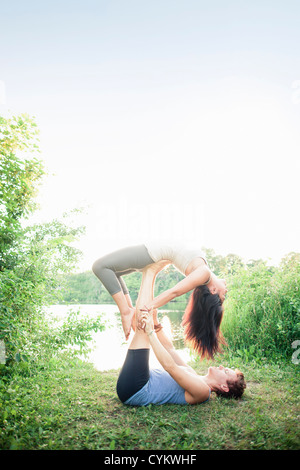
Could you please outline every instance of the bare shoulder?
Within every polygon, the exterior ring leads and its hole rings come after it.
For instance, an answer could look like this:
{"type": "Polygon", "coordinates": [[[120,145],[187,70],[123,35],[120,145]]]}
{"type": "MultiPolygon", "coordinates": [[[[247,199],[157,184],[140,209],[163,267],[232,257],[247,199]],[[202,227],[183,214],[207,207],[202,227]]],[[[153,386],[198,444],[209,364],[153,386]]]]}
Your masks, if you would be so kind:
{"type": "Polygon", "coordinates": [[[198,376],[198,382],[193,388],[192,392],[191,394],[189,390],[185,390],[185,397],[186,401],[190,404],[199,404],[204,402],[208,400],[210,396],[211,391],[208,385],[198,376]]]}
{"type": "Polygon", "coordinates": [[[193,404],[200,403],[207,400],[209,396],[210,390],[208,386],[205,382],[202,377],[197,374],[192,368],[188,367],[179,366],[175,364],[167,370],[173,378],[185,391],[185,399],[189,404],[193,404]]]}

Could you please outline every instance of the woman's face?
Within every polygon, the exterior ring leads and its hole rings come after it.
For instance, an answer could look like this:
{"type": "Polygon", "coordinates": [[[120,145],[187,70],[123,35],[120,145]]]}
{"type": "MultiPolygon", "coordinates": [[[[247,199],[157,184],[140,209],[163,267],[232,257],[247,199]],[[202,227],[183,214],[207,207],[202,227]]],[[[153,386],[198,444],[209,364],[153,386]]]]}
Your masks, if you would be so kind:
{"type": "Polygon", "coordinates": [[[235,370],[224,367],[221,365],[217,367],[209,367],[208,374],[209,372],[210,377],[213,377],[216,381],[217,382],[221,384],[226,384],[228,380],[233,381],[237,380],[237,374],[235,370]]]}
{"type": "Polygon", "coordinates": [[[224,302],[226,295],[226,294],[228,291],[225,279],[216,279],[213,284],[211,288],[210,286],[210,290],[212,294],[218,294],[220,298],[222,303],[224,302]]]}

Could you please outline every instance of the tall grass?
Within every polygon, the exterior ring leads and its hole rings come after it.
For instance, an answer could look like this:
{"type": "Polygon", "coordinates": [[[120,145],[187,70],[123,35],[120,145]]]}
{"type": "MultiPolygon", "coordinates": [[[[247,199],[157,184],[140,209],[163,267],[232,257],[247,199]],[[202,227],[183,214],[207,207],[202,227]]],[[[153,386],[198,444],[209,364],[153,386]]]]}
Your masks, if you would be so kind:
{"type": "Polygon", "coordinates": [[[265,262],[256,263],[256,265],[239,267],[229,278],[229,295],[225,305],[225,311],[222,326],[222,331],[230,349],[235,351],[242,356],[263,357],[274,360],[290,358],[293,352],[292,343],[300,338],[299,332],[300,320],[300,270],[299,255],[291,254],[282,260],[278,267],[268,267],[265,262]]]}

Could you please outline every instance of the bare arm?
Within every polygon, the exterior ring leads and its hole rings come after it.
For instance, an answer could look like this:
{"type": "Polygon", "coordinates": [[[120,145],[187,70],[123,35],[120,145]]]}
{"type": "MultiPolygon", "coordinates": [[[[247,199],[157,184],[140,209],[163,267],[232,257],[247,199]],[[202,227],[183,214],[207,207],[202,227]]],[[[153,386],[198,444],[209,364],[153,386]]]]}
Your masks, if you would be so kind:
{"type": "MultiPolygon", "coordinates": [[[[160,329],[160,330],[156,332],[157,337],[160,342],[165,349],[167,350],[174,360],[177,365],[188,368],[192,373],[196,374],[196,372],[187,364],[185,362],[178,353],[175,349],[171,339],[165,334],[163,328],[160,329]]],[[[158,325],[157,310],[153,310],[153,317],[154,325],[158,325]]]]}
{"type": "Polygon", "coordinates": [[[200,403],[206,400],[209,395],[209,387],[203,382],[199,376],[191,373],[177,364],[172,356],[159,341],[154,332],[154,328],[152,315],[148,313],[142,316],[142,321],[144,322],[145,332],[149,338],[150,344],[158,360],[162,366],[171,376],[186,392],[186,400],[191,404],[200,403]]]}
{"type": "Polygon", "coordinates": [[[155,298],[147,304],[147,309],[156,309],[166,304],[173,299],[182,295],[190,291],[196,287],[205,284],[211,276],[211,271],[205,264],[194,271],[185,278],[179,282],[173,287],[167,290],[155,298]]]}

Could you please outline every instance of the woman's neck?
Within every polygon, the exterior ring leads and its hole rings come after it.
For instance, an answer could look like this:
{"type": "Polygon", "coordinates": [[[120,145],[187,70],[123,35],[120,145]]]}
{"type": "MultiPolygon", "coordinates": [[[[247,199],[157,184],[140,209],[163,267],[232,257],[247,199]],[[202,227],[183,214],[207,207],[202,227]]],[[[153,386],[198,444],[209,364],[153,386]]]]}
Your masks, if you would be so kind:
{"type": "Polygon", "coordinates": [[[206,374],[207,375],[201,376],[200,377],[202,378],[203,382],[205,382],[207,385],[211,390],[211,391],[215,391],[215,381],[206,374]]]}

